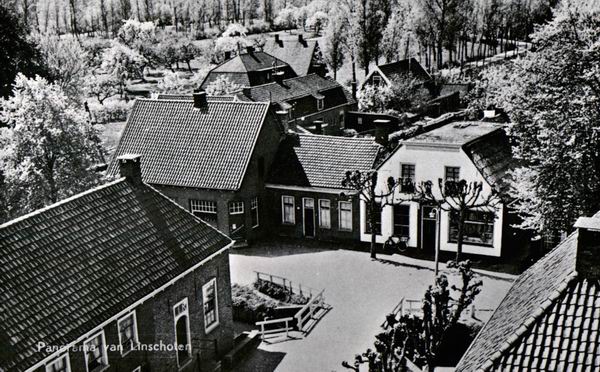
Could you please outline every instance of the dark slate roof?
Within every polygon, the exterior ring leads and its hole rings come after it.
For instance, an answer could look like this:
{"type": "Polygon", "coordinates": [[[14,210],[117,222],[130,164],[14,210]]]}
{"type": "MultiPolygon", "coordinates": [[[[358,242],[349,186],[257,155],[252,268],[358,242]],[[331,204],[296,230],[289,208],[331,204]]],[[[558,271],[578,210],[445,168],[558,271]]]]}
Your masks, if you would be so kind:
{"type": "Polygon", "coordinates": [[[268,39],[263,47],[263,51],[288,63],[293,69],[298,76],[303,76],[308,74],[311,66],[312,59],[318,44],[316,40],[304,40],[304,42],[300,42],[296,36],[292,38],[286,38],[282,36],[279,42],[276,42],[275,39],[268,39]]]}
{"type": "MultiPolygon", "coordinates": [[[[283,80],[282,84],[275,82],[257,86],[250,88],[251,95],[250,100],[258,102],[267,102],[271,101],[279,103],[311,95],[316,97],[318,95],[325,92],[329,95],[336,96],[335,104],[329,105],[332,106],[346,103],[351,104],[355,102],[340,84],[334,80],[322,77],[316,74],[310,74],[310,75],[292,78],[283,80]]],[[[241,94],[237,94],[241,100],[249,99],[241,94]]]]}
{"type": "Polygon", "coordinates": [[[123,178],[88,191],[0,226],[0,371],[24,371],[50,355],[43,350],[38,352],[36,345],[40,341],[57,346],[68,345],[109,319],[230,243],[229,238],[187,212],[148,185],[133,186],[123,178]]]}
{"type": "Polygon", "coordinates": [[[595,371],[600,369],[600,342],[599,338],[600,314],[600,283],[577,276],[576,261],[578,233],[575,232],[559,245],[521,275],[516,281],[490,319],[477,336],[457,366],[456,371],[569,371],[574,370],[595,371]]]}
{"type": "Polygon", "coordinates": [[[431,76],[421,65],[415,58],[411,58],[377,66],[380,71],[390,80],[394,80],[403,76],[410,72],[413,76],[420,80],[426,81],[431,80],[431,76]]]}
{"type": "Polygon", "coordinates": [[[142,174],[145,182],[154,184],[224,190],[236,190],[240,188],[243,179],[260,131],[265,121],[269,107],[269,103],[208,101],[207,109],[195,109],[191,100],[158,100],[138,99],[134,105],[109,170],[112,175],[118,172],[116,157],[128,153],[142,154],[142,174]]]}
{"type": "Polygon", "coordinates": [[[438,128],[416,136],[406,141],[408,143],[417,143],[461,146],[463,146],[493,132],[501,130],[504,127],[500,124],[476,121],[462,121],[460,122],[453,122],[438,128]]]}
{"type": "Polygon", "coordinates": [[[250,78],[247,72],[213,72],[211,71],[206,77],[202,83],[200,87],[204,89],[219,78],[220,75],[228,79],[230,82],[239,86],[251,86],[250,78]]]}
{"type": "Polygon", "coordinates": [[[291,134],[281,145],[276,156],[268,182],[274,184],[312,187],[333,188],[338,189],[342,188],[341,183],[347,170],[356,170],[367,171],[372,169],[379,153],[380,147],[373,139],[363,138],[354,138],[307,134],[297,134],[297,138],[291,134]]]}
{"type": "MultiPolygon", "coordinates": [[[[163,100],[176,100],[193,101],[193,94],[159,94],[156,99],[163,100]]],[[[231,94],[231,96],[223,95],[215,96],[211,96],[207,95],[207,101],[233,101],[237,98],[231,94]]]]}
{"type": "Polygon", "coordinates": [[[507,196],[510,192],[510,187],[512,183],[512,176],[510,172],[516,168],[518,164],[512,155],[512,151],[510,143],[506,134],[503,130],[497,130],[474,141],[465,145],[463,148],[465,152],[471,159],[486,181],[499,192],[507,196]]]}

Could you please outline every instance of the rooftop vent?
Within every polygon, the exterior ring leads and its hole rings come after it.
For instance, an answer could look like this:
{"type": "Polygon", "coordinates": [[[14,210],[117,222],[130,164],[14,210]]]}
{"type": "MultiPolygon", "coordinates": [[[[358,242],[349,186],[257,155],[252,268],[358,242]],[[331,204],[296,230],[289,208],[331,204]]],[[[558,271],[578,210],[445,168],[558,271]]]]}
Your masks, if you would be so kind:
{"type": "Polygon", "coordinates": [[[125,154],[118,157],[117,159],[119,163],[119,169],[121,177],[125,177],[127,181],[133,185],[142,185],[141,160],[141,155],[135,154],[125,154]]]}
{"type": "Polygon", "coordinates": [[[201,109],[206,109],[208,105],[207,100],[207,96],[205,91],[201,90],[202,91],[194,92],[193,94],[194,108],[201,109]]]}

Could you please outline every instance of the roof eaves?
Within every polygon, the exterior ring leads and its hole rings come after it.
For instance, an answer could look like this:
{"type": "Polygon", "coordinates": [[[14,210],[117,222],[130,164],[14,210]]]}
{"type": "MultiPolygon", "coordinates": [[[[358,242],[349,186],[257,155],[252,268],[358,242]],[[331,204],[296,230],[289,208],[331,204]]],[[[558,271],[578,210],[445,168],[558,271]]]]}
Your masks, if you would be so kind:
{"type": "Polygon", "coordinates": [[[258,139],[265,125],[266,118],[269,112],[270,102],[247,102],[265,106],[263,115],[262,115],[260,127],[256,132],[253,142],[252,148],[248,157],[246,161],[242,175],[238,181],[237,184],[236,190],[239,190],[241,187],[251,160],[255,150],[258,139]]]}

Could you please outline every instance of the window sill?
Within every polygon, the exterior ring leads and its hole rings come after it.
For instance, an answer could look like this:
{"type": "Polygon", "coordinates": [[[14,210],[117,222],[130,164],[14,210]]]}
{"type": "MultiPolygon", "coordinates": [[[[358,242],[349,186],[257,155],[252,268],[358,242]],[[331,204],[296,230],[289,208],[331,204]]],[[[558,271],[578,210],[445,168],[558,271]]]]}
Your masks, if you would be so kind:
{"type": "Polygon", "coordinates": [[[217,328],[221,324],[218,322],[215,323],[206,328],[205,329],[205,334],[207,335],[217,328]]]}
{"type": "Polygon", "coordinates": [[[331,230],[331,227],[319,226],[320,229],[325,230],[331,230]]]}
{"type": "MultiPolygon", "coordinates": [[[[138,342],[133,345],[132,344],[132,348],[127,350],[123,352],[123,351],[121,353],[121,357],[124,357],[131,353],[133,351],[138,349],[140,345],[140,343],[138,342]]],[[[120,349],[123,350],[122,347],[122,344],[120,349]]]]}
{"type": "Polygon", "coordinates": [[[94,369],[89,371],[90,372],[102,372],[107,370],[111,367],[110,366],[108,363],[107,365],[100,367],[98,367],[94,369]]]}
{"type": "MultiPolygon", "coordinates": [[[[472,242],[463,242],[463,247],[466,245],[482,247],[490,248],[494,248],[493,244],[480,243],[472,242]]],[[[459,242],[455,241],[448,240],[447,243],[454,244],[459,244],[457,243],[459,242]]]]}
{"type": "Polygon", "coordinates": [[[256,226],[252,226],[252,229],[255,229],[259,227],[259,225],[254,225],[256,226]]]}
{"type": "Polygon", "coordinates": [[[282,225],[289,226],[294,226],[295,224],[295,222],[282,222],[282,225]]]}
{"type": "Polygon", "coordinates": [[[242,215],[245,213],[243,212],[231,212],[228,214],[233,215],[242,215]]]}
{"type": "Polygon", "coordinates": [[[352,231],[354,230],[350,229],[339,228],[338,230],[341,232],[354,232],[352,231]]]}

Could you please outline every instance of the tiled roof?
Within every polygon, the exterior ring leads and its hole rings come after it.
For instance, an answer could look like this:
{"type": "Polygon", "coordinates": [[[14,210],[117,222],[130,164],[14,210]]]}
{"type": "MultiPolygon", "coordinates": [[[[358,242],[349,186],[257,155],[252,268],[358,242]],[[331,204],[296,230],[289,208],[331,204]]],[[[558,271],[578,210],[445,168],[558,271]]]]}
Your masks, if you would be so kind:
{"type": "Polygon", "coordinates": [[[499,130],[465,145],[464,149],[487,182],[498,191],[504,195],[510,194],[510,188],[512,181],[512,177],[510,171],[516,168],[517,164],[516,159],[513,158],[510,144],[506,134],[503,130],[499,130]]]}
{"type": "Polygon", "coordinates": [[[467,144],[500,129],[504,127],[499,124],[486,122],[474,121],[464,121],[462,122],[453,122],[438,128],[416,136],[406,141],[408,143],[418,143],[463,146],[467,144]]]}
{"type": "Polygon", "coordinates": [[[377,66],[380,71],[389,79],[393,81],[394,80],[403,76],[409,72],[418,79],[426,81],[431,80],[431,76],[429,74],[421,65],[415,58],[411,58],[377,66]]]}
{"type": "MultiPolygon", "coordinates": [[[[338,83],[335,80],[324,78],[316,74],[310,74],[310,75],[292,78],[283,80],[282,84],[275,82],[257,86],[250,88],[251,95],[250,99],[259,102],[267,102],[271,101],[279,103],[311,95],[316,97],[327,91],[327,95],[333,98],[331,106],[347,103],[352,104],[355,100],[349,100],[344,88],[338,83]]],[[[237,94],[241,99],[245,99],[241,94],[237,94]]]]}
{"type": "Polygon", "coordinates": [[[578,232],[575,232],[559,245],[522,274],[515,282],[490,319],[479,333],[457,366],[456,372],[497,370],[508,371],[533,371],[537,370],[554,371],[580,370],[572,367],[581,364],[593,365],[594,367],[580,369],[587,371],[598,370],[600,366],[599,353],[600,295],[597,281],[592,283],[577,277],[576,261],[578,232]]]}
{"type": "Polygon", "coordinates": [[[206,77],[202,83],[201,86],[202,89],[206,89],[211,83],[215,81],[221,76],[227,78],[230,82],[239,86],[251,86],[250,78],[247,72],[215,72],[211,71],[206,77]]]}
{"type": "MultiPolygon", "coordinates": [[[[193,101],[193,94],[159,94],[156,99],[163,100],[176,100],[193,101]]],[[[207,96],[207,101],[233,101],[237,98],[233,95],[229,96],[225,95],[213,96],[207,96]]]]}
{"type": "Polygon", "coordinates": [[[303,76],[308,74],[311,66],[312,59],[318,44],[316,40],[304,40],[304,42],[300,42],[297,37],[289,38],[281,37],[279,42],[276,42],[275,39],[268,39],[263,47],[263,51],[288,63],[299,76],[303,76]]]}
{"type": "Polygon", "coordinates": [[[282,67],[288,64],[280,59],[264,52],[258,51],[250,53],[242,53],[224,62],[213,69],[212,72],[242,72],[257,71],[266,69],[270,69],[276,66],[282,67]]]}
{"type": "Polygon", "coordinates": [[[193,101],[181,100],[158,100],[138,99],[135,104],[129,117],[114,158],[108,172],[116,175],[118,171],[117,156],[128,153],[142,154],[142,174],[145,182],[153,184],[225,190],[236,190],[240,187],[257,140],[269,109],[269,103],[208,101],[207,109],[194,109],[193,101]]]}
{"type": "Polygon", "coordinates": [[[280,147],[268,181],[274,184],[311,187],[334,188],[338,189],[342,188],[341,183],[346,171],[351,170],[367,171],[372,169],[381,147],[371,139],[365,138],[354,138],[307,134],[297,134],[297,137],[289,136],[280,147]]]}
{"type": "Polygon", "coordinates": [[[132,186],[126,179],[120,179],[0,226],[0,371],[23,371],[51,355],[44,350],[37,351],[37,342],[58,346],[67,345],[133,304],[230,243],[229,238],[193,216],[147,185],[132,186]]]}

